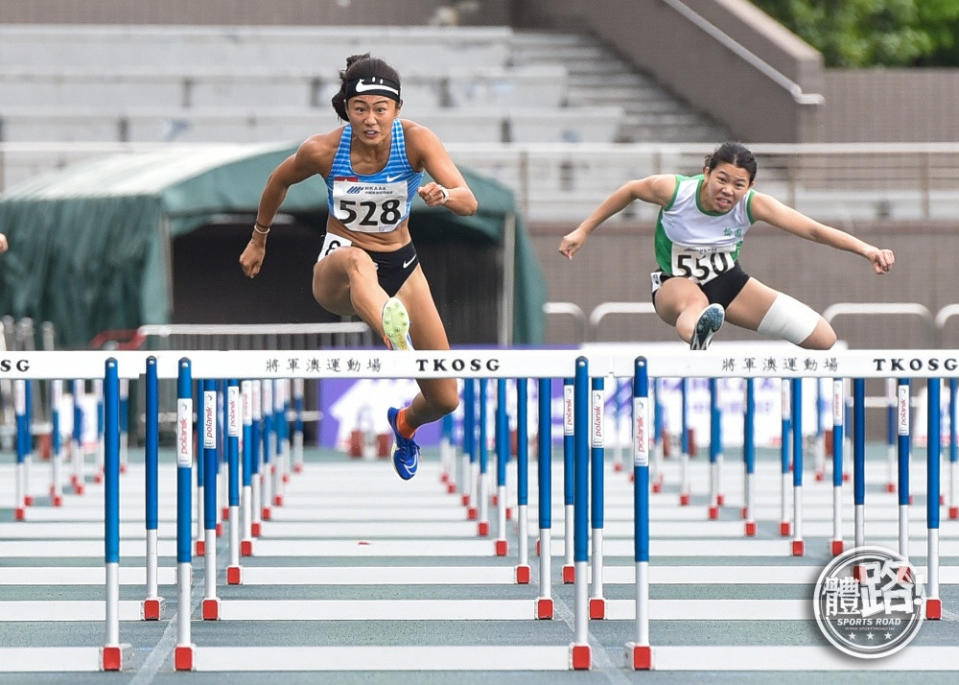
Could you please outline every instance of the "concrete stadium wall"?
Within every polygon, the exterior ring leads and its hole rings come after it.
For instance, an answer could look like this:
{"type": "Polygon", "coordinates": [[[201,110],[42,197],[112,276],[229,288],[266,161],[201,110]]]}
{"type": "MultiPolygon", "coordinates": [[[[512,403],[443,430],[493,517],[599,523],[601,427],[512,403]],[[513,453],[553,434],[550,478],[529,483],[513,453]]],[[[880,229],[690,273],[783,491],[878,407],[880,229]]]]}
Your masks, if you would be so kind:
{"type": "MultiPolygon", "coordinates": [[[[693,105],[708,112],[725,125],[735,138],[753,142],[811,142],[817,140],[820,133],[819,106],[798,104],[787,90],[767,77],[721,42],[686,18],[674,5],[660,0],[605,0],[599,12],[595,3],[583,3],[578,0],[556,0],[546,3],[535,0],[519,1],[515,21],[521,25],[548,25],[585,28],[609,43],[639,68],[649,73],[693,105]]],[[[799,84],[803,93],[815,93],[821,82],[821,56],[743,0],[724,0],[720,2],[685,2],[686,6],[696,12],[799,84]]]]}
{"type": "Polygon", "coordinates": [[[959,69],[922,68],[918,69],[827,69],[825,75],[824,95],[828,101],[823,113],[824,142],[939,142],[959,140],[959,74],[959,69]]]}
{"type": "MultiPolygon", "coordinates": [[[[827,306],[839,302],[915,302],[925,305],[933,315],[943,306],[959,302],[954,275],[954,255],[959,253],[959,235],[951,223],[908,224],[889,222],[837,226],[871,243],[894,249],[897,260],[891,273],[877,276],[863,258],[804,240],[761,223],[752,228],[744,244],[741,263],[745,271],[773,288],[788,293],[822,313],[827,306]]],[[[556,252],[561,238],[573,225],[534,225],[529,229],[548,284],[547,300],[574,302],[588,315],[602,301],[649,302],[649,274],[655,267],[652,224],[612,220],[595,231],[581,252],[570,261],[556,252]]],[[[854,348],[919,348],[932,346],[920,317],[844,315],[833,321],[839,337],[854,348]]],[[[675,341],[673,330],[654,315],[611,315],[599,328],[605,341],[675,341]]],[[[547,317],[546,342],[555,344],[577,342],[571,318],[557,315],[547,317]]],[[[947,347],[959,347],[959,316],[948,321],[938,342],[947,347]]],[[[756,340],[758,334],[730,327],[721,333],[723,340],[756,340]]]]}
{"type": "Polygon", "coordinates": [[[509,0],[484,0],[480,3],[452,3],[447,0],[332,0],[223,0],[0,0],[0,23],[168,24],[208,25],[213,24],[286,25],[408,25],[427,24],[430,20],[449,19],[449,14],[437,13],[438,9],[458,5],[464,8],[455,14],[459,24],[509,25],[509,0]],[[476,11],[468,11],[472,5],[476,11]]]}

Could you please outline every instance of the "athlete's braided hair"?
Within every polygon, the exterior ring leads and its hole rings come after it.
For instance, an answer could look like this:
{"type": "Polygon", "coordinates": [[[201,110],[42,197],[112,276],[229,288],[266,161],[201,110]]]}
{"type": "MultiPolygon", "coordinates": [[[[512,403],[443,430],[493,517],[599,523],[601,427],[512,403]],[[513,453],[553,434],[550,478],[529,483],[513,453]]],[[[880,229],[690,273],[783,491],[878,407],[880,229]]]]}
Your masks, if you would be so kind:
{"type": "Polygon", "coordinates": [[[737,142],[724,142],[705,158],[704,166],[712,171],[721,163],[728,163],[745,170],[749,173],[750,181],[754,181],[757,171],[757,163],[751,151],[742,144],[737,142]]]}
{"type": "Polygon", "coordinates": [[[389,79],[399,84],[400,80],[399,73],[382,59],[371,57],[369,52],[348,57],[346,61],[346,69],[340,71],[339,75],[341,82],[340,90],[332,97],[331,103],[336,114],[344,121],[348,121],[346,106],[346,98],[347,83],[353,79],[376,77],[389,79]]]}

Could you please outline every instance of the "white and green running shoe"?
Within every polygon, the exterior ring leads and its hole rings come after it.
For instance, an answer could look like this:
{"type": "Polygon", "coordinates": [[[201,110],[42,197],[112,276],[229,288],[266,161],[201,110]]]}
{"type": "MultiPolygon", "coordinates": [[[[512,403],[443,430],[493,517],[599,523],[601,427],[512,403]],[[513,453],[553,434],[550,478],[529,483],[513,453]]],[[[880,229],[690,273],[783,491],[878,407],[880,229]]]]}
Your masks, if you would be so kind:
{"type": "Polygon", "coordinates": [[[403,303],[395,297],[390,297],[384,305],[382,312],[382,324],[388,346],[393,350],[414,350],[411,339],[409,335],[410,323],[409,315],[403,303]]]}
{"type": "Polygon", "coordinates": [[[697,321],[690,343],[690,350],[706,350],[708,347],[714,334],[720,329],[724,322],[725,316],[724,308],[719,304],[711,304],[701,312],[697,321]]]}

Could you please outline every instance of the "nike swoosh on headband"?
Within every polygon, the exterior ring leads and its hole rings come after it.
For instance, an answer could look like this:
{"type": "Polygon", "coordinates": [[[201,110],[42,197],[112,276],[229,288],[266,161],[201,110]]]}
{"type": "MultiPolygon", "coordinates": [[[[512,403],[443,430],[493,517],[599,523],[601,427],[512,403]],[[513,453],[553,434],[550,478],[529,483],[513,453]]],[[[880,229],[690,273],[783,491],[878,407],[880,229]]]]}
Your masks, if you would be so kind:
{"type": "Polygon", "coordinates": [[[362,79],[355,84],[355,92],[360,93],[372,91],[389,91],[399,97],[399,90],[387,85],[379,83],[365,83],[362,79]]]}

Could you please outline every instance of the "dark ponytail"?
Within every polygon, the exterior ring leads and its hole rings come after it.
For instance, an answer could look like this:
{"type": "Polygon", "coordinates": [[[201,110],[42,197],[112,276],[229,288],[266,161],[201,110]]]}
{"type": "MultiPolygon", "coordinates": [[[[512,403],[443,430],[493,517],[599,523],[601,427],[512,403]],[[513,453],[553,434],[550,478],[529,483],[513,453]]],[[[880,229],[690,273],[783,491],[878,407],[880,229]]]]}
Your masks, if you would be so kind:
{"type": "MultiPolygon", "coordinates": [[[[340,90],[331,99],[331,103],[336,114],[344,121],[348,121],[346,106],[348,98],[348,85],[358,79],[385,79],[389,82],[395,83],[398,89],[400,78],[398,72],[382,59],[371,57],[369,52],[348,57],[346,61],[346,69],[340,71],[339,75],[341,82],[340,90]]],[[[401,104],[401,100],[396,101],[401,104]]]]}

